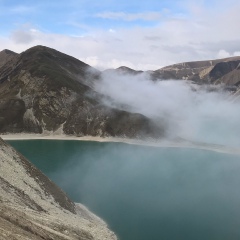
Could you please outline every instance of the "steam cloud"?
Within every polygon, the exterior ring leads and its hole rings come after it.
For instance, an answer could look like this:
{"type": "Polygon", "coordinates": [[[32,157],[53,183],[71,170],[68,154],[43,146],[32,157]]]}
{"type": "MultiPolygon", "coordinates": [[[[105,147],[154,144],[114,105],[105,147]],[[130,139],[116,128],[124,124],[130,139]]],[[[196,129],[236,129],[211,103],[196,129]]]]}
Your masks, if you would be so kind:
{"type": "Polygon", "coordinates": [[[216,144],[220,144],[228,146],[240,146],[240,130],[239,125],[240,119],[239,102],[231,96],[229,92],[222,91],[220,87],[212,86],[215,90],[209,92],[209,87],[199,86],[188,81],[173,80],[159,81],[154,82],[150,79],[149,75],[145,73],[136,75],[118,74],[111,72],[105,72],[102,77],[101,80],[95,83],[95,90],[106,96],[103,100],[103,103],[109,106],[143,114],[149,118],[162,125],[164,123],[168,138],[173,139],[178,137],[188,140],[216,144]]]}

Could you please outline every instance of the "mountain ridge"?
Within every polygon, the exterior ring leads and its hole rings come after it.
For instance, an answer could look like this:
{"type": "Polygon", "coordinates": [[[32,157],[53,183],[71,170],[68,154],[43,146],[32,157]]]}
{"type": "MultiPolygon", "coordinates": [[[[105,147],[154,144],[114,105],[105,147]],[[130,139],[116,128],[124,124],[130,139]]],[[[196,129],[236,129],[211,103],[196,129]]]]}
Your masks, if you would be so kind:
{"type": "MultiPolygon", "coordinates": [[[[198,84],[219,84],[234,85],[238,86],[240,83],[240,72],[237,71],[240,69],[240,56],[229,57],[220,59],[216,59],[199,61],[183,62],[174,64],[160,68],[156,70],[146,71],[145,72],[148,73],[150,78],[155,81],[160,80],[190,80],[198,84]]],[[[114,73],[121,74],[126,74],[135,75],[139,74],[144,73],[144,71],[135,70],[125,66],[121,66],[115,69],[108,69],[103,72],[114,74],[114,73]]]]}
{"type": "Polygon", "coordinates": [[[101,72],[85,63],[73,57],[69,56],[54,49],[38,45],[18,54],[8,50],[0,51],[0,61],[5,64],[0,65],[0,133],[4,134],[9,133],[48,133],[61,132],[66,135],[81,136],[119,137],[136,138],[142,138],[146,137],[157,138],[163,137],[165,133],[165,128],[163,124],[157,124],[145,116],[139,113],[129,112],[127,108],[122,110],[102,104],[105,97],[94,90],[94,83],[101,80],[103,74],[114,74],[135,75],[147,73],[150,79],[154,81],[173,79],[176,80],[189,80],[199,84],[224,84],[232,91],[239,92],[240,80],[240,57],[235,57],[220,59],[203,61],[180,63],[164,67],[155,71],[139,71],[123,66],[116,69],[112,69],[101,72]]]}

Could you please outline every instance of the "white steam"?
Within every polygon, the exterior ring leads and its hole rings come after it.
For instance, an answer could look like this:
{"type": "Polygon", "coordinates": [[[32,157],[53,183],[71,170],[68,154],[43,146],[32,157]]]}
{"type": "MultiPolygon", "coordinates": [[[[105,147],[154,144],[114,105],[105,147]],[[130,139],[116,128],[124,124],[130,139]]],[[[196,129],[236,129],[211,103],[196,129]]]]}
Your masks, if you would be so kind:
{"type": "Polygon", "coordinates": [[[169,138],[183,138],[187,140],[216,144],[221,144],[229,146],[240,146],[240,129],[239,125],[240,121],[240,103],[233,100],[229,93],[218,90],[214,91],[210,91],[206,88],[195,85],[187,81],[174,80],[159,81],[153,82],[147,74],[130,75],[108,72],[103,74],[102,79],[95,84],[95,90],[107,97],[103,99],[104,104],[134,112],[140,113],[150,118],[160,125],[164,125],[169,138]]]}

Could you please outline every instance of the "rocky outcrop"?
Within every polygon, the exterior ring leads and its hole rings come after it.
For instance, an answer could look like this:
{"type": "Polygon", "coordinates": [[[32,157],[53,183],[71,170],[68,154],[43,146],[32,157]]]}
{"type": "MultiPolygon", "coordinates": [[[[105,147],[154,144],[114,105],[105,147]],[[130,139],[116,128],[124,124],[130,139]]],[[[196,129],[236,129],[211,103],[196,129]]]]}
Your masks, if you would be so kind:
{"type": "Polygon", "coordinates": [[[158,137],[162,136],[164,131],[155,125],[151,120],[140,114],[123,111],[109,107],[103,105],[99,94],[94,91],[93,85],[101,76],[100,72],[86,64],[74,58],[50,48],[40,46],[36,46],[14,57],[12,61],[5,63],[0,69],[0,133],[41,133],[46,132],[50,133],[59,132],[70,135],[81,136],[87,135],[104,137],[109,136],[113,136],[133,138],[139,138],[147,136],[151,136],[158,137]]]}
{"type": "Polygon", "coordinates": [[[72,202],[61,189],[60,189],[20,154],[0,139],[0,162],[1,166],[0,171],[0,240],[24,240],[28,239],[35,240],[45,239],[48,240],[52,239],[65,240],[99,240],[106,239],[113,240],[118,238],[109,230],[104,222],[86,209],[84,206],[72,202]]]}

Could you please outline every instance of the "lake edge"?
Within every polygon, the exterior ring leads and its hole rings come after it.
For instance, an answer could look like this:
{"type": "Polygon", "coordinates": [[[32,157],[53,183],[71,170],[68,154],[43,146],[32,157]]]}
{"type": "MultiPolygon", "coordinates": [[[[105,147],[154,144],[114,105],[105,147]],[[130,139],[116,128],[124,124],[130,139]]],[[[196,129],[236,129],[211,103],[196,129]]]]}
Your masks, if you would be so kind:
{"type": "Polygon", "coordinates": [[[175,140],[161,139],[157,140],[153,139],[148,139],[144,140],[138,139],[120,138],[110,137],[88,136],[81,137],[62,135],[57,135],[35,134],[2,134],[0,137],[4,140],[8,141],[13,140],[67,140],[82,141],[105,142],[111,142],[131,144],[133,145],[148,146],[162,148],[185,148],[192,149],[207,150],[216,152],[229,154],[240,155],[240,148],[233,147],[216,144],[212,144],[201,142],[194,142],[183,140],[175,140]]]}

